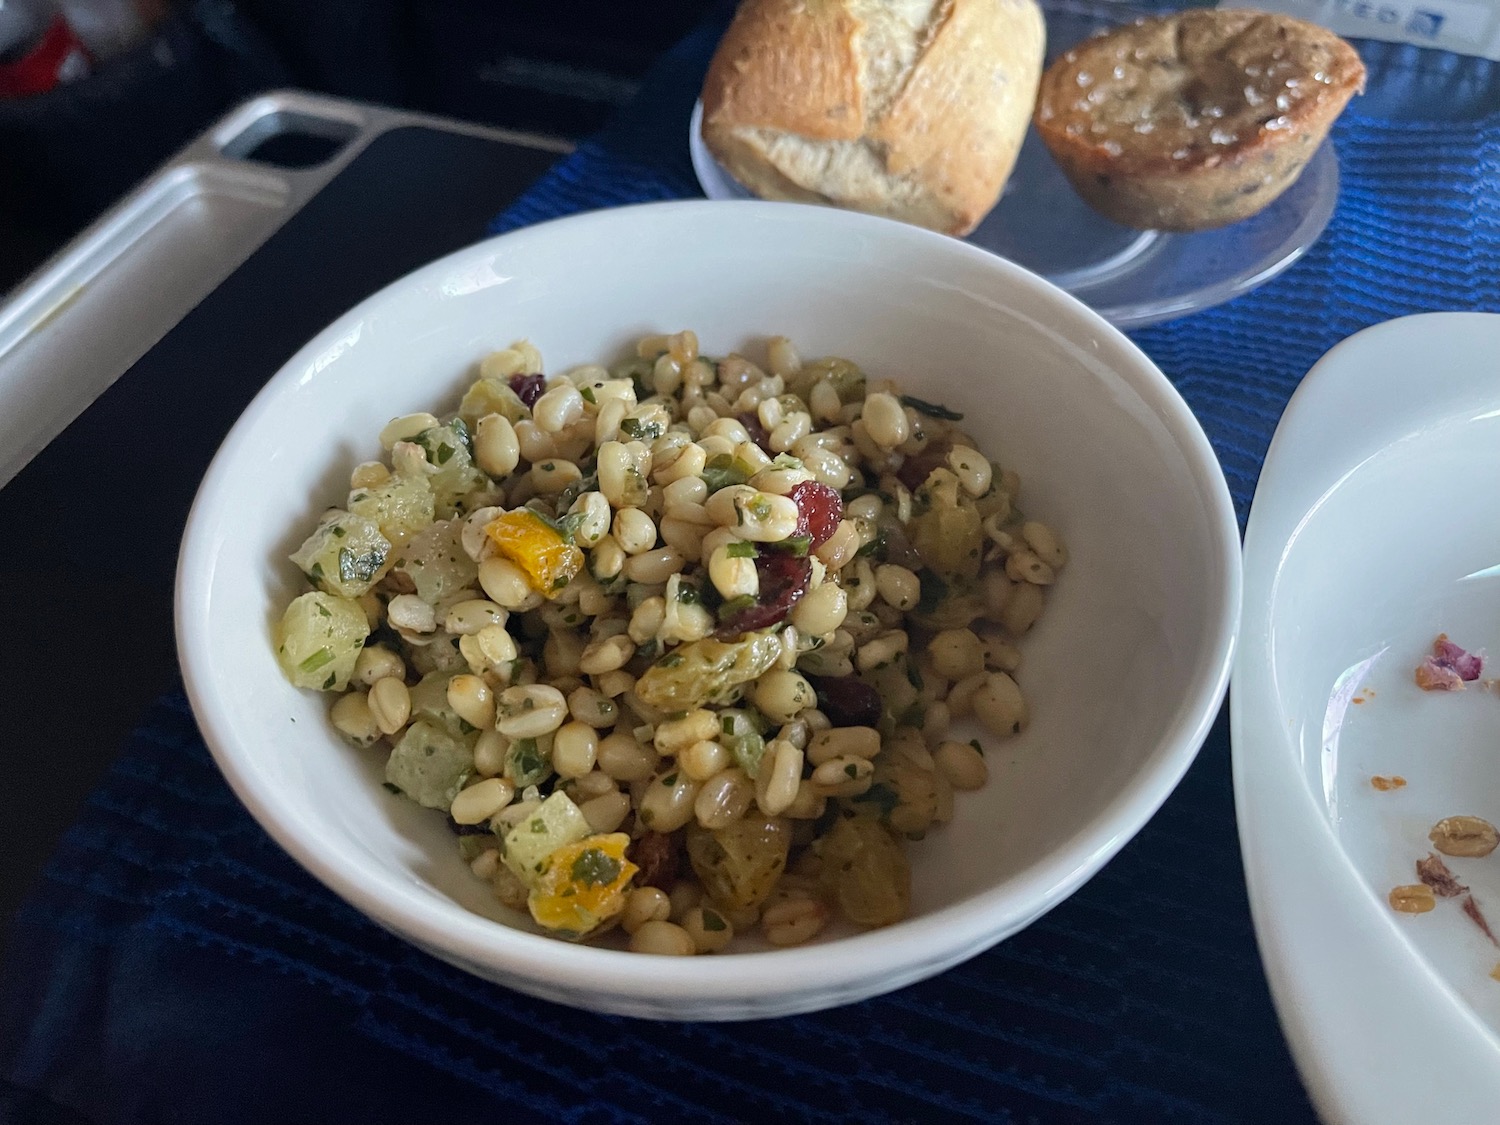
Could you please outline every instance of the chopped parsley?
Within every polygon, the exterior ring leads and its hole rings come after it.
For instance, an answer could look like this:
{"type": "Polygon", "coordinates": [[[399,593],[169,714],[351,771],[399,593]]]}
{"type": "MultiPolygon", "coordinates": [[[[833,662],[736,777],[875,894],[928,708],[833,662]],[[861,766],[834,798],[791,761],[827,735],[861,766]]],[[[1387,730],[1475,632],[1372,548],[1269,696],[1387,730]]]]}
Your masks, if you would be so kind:
{"type": "Polygon", "coordinates": [[[600,849],[590,848],[585,850],[574,860],[570,872],[573,882],[585,887],[603,886],[613,883],[621,874],[621,866],[620,862],[600,849]]]}
{"type": "Polygon", "coordinates": [[[899,795],[884,783],[876,782],[865,793],[854,797],[853,801],[868,802],[878,806],[882,817],[888,817],[900,803],[899,795]]]}
{"type": "Polygon", "coordinates": [[[634,417],[627,417],[620,422],[620,431],[633,440],[645,442],[652,441],[662,436],[665,431],[664,425],[658,421],[648,421],[634,417]]]}
{"type": "Polygon", "coordinates": [[[335,658],[333,651],[327,647],[322,647],[298,664],[299,671],[306,673],[314,672],[332,662],[335,658]]]}
{"type": "Polygon", "coordinates": [[[709,459],[701,475],[707,486],[710,494],[726,487],[747,483],[753,473],[751,466],[729,453],[721,453],[709,459]]]}
{"type": "Polygon", "coordinates": [[[751,608],[758,604],[756,598],[752,595],[742,595],[725,601],[718,608],[717,615],[720,622],[725,622],[744,610],[751,608]]]}
{"type": "Polygon", "coordinates": [[[960,421],[964,418],[964,414],[952,410],[945,405],[932,403],[910,395],[902,395],[898,397],[902,404],[930,417],[951,421],[960,421]]]}
{"type": "Polygon", "coordinates": [[[531,501],[526,506],[529,512],[566,542],[571,542],[578,531],[587,520],[587,514],[582,512],[569,514],[554,518],[539,507],[539,501],[531,501]]]}
{"type": "Polygon", "coordinates": [[[812,536],[805,534],[791,536],[775,545],[776,549],[792,556],[801,558],[807,556],[811,547],[812,536]]]}
{"type": "Polygon", "coordinates": [[[882,561],[886,558],[887,538],[887,529],[881,528],[871,540],[860,548],[856,553],[856,557],[873,557],[882,561]]]}
{"type": "Polygon", "coordinates": [[[924,568],[919,574],[921,593],[917,608],[920,613],[927,614],[933,613],[948,594],[948,584],[931,570],[924,568]]]}
{"type": "Polygon", "coordinates": [[[387,550],[375,546],[361,553],[349,547],[340,548],[338,556],[339,577],[343,583],[367,583],[371,581],[384,563],[388,554],[387,550]]]}
{"type": "Polygon", "coordinates": [[[915,662],[907,660],[907,676],[908,680],[915,689],[920,692],[924,689],[925,683],[915,662]]]}
{"type": "Polygon", "coordinates": [[[536,738],[519,739],[512,743],[508,752],[505,772],[518,788],[539,783],[552,771],[547,755],[536,738]]]}

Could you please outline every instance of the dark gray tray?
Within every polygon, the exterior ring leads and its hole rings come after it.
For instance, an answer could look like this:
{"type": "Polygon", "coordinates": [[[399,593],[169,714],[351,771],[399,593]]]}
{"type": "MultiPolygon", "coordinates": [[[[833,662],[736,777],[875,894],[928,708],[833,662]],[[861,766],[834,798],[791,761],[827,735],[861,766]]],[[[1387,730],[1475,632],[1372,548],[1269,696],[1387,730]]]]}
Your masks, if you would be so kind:
{"type": "Polygon", "coordinates": [[[5,764],[7,801],[0,802],[0,931],[147,703],[176,681],[171,603],[177,545],[197,484],[227,430],[260,387],[307,339],[356,302],[425,262],[484,237],[487,224],[555,160],[567,145],[309,95],[286,93],[257,98],[226,117],[12,294],[0,314],[0,483],[0,522],[9,543],[0,558],[0,629],[8,636],[1,679],[14,724],[5,764]],[[291,171],[236,157],[289,121],[305,132],[330,132],[347,144],[321,167],[291,171]]]}

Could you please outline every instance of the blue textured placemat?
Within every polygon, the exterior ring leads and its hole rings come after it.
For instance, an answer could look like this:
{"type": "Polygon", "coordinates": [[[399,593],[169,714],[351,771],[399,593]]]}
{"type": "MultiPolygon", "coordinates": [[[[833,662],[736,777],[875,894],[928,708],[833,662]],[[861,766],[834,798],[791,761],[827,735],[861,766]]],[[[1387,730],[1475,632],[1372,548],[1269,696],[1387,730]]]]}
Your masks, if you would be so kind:
{"type": "MultiPolygon", "coordinates": [[[[531,1000],[454,971],[388,935],[318,886],[269,841],[229,792],[201,744],[183,699],[175,694],[152,710],[66,840],[19,919],[0,989],[0,1077],[27,1095],[0,1099],[0,1119],[35,1094],[101,1122],[415,1121],[704,1122],[1306,1122],[1313,1119],[1277,1030],[1253,943],[1234,830],[1226,724],[1221,720],[1182,786],[1134,842],[1073,898],[1017,937],[939,978],[854,1007],[791,1019],[736,1025],[672,1025],[589,1015],[531,1000]]],[[[1329,232],[1303,261],[1270,285],[1229,305],[1135,335],[1182,391],[1214,440],[1243,518],[1273,425],[1302,372],[1332,343],[1365,325],[1417,310],[1500,308],[1496,258],[1500,121],[1493,117],[1423,124],[1348,115],[1337,130],[1345,189],[1329,232]]],[[[709,24],[664,60],[630,113],[555,169],[496,223],[497,231],[586,208],[697,194],[685,151],[685,119],[717,29],[709,24]]],[[[1391,88],[1447,92],[1439,110],[1455,118],[1492,103],[1487,65],[1378,46],[1389,82],[1376,106],[1394,106],[1391,88]]]]}

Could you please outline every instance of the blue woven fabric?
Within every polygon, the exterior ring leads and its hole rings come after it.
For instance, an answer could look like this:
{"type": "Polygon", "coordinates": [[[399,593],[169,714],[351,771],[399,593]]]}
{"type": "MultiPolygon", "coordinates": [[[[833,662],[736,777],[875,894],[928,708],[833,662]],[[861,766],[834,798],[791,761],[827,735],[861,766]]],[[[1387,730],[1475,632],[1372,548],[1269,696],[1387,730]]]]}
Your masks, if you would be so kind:
{"type": "MultiPolygon", "coordinates": [[[[590,1015],[532,1000],[465,976],[394,939],[317,885],[260,832],[215,771],[179,693],[149,713],[63,845],[18,921],[0,988],[1,1113],[39,1098],[102,1122],[407,1122],[415,1120],[610,1123],[700,1122],[1303,1123],[1313,1119],[1275,1023],[1253,941],[1235,836],[1226,724],[1221,720],[1181,787],[1137,838],[1083,890],[1020,935],[938,978],[840,1011],[740,1025],[673,1025],[590,1015]]],[[[1228,305],[1135,334],[1196,410],[1219,453],[1243,519],[1275,423],[1299,377],[1334,341],[1378,320],[1422,310],[1500,308],[1495,262],[1500,134],[1484,65],[1380,47],[1416,92],[1451,91],[1438,123],[1347,115],[1336,132],[1345,186],[1332,226],[1306,259],[1269,285],[1228,305]]],[[[563,161],[495,224],[500,231],[585,208],[697,194],[685,150],[685,119],[718,27],[709,24],[665,59],[635,106],[616,125],[563,161]]]]}

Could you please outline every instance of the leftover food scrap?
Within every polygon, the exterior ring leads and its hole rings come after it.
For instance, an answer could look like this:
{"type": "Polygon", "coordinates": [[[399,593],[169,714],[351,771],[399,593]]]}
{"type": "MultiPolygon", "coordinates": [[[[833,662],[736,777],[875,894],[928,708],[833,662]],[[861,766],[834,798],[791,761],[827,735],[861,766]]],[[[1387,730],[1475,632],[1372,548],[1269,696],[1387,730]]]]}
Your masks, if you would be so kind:
{"type": "Polygon", "coordinates": [[[1430,654],[1419,663],[1414,672],[1414,678],[1418,687],[1425,691],[1450,691],[1463,690],[1465,684],[1479,679],[1483,669],[1483,655],[1468,652],[1450,640],[1446,634],[1439,634],[1435,640],[1430,654]]]}

